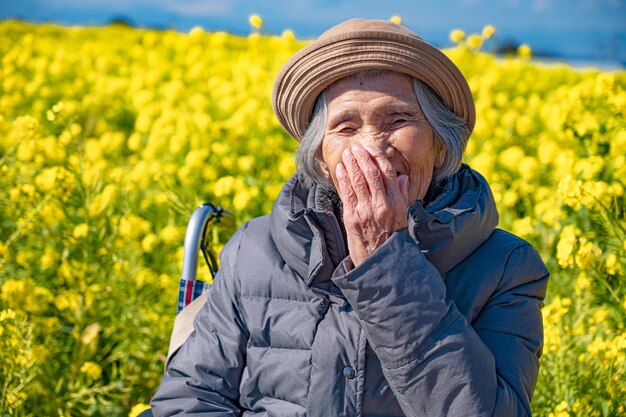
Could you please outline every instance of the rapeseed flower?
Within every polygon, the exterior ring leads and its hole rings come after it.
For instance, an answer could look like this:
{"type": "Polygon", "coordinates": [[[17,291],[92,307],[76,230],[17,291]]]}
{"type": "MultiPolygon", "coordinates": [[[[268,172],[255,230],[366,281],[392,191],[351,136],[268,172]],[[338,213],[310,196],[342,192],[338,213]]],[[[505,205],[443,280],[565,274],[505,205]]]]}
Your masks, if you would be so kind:
{"type": "Polygon", "coordinates": [[[53,269],[58,263],[60,259],[60,255],[52,246],[47,246],[44,248],[44,252],[40,259],[40,265],[43,270],[49,269],[53,269]]]}
{"type": "Polygon", "coordinates": [[[101,366],[94,362],[88,361],[82,365],[80,369],[81,373],[85,374],[89,379],[93,380],[97,380],[101,378],[102,374],[102,370],[101,366]]]}
{"type": "Polygon", "coordinates": [[[559,403],[549,415],[549,417],[569,417],[570,413],[568,412],[569,406],[568,402],[567,401],[563,401],[559,403]]]}
{"type": "Polygon", "coordinates": [[[173,225],[167,225],[159,232],[159,236],[161,240],[167,244],[181,244],[184,236],[184,232],[178,227],[173,225]]]}
{"type": "Polygon", "coordinates": [[[258,30],[262,27],[263,23],[263,22],[262,18],[258,15],[256,14],[252,14],[254,15],[250,15],[248,21],[251,26],[256,30],[258,30]]]}
{"type": "Polygon", "coordinates": [[[150,233],[144,237],[141,242],[142,249],[147,253],[151,253],[154,249],[158,242],[158,238],[154,233],[150,233]]]}
{"type": "Polygon", "coordinates": [[[477,34],[473,34],[468,36],[466,42],[468,46],[472,49],[476,50],[480,49],[483,44],[484,39],[479,35],[477,34]]]}
{"type": "Polygon", "coordinates": [[[495,34],[496,30],[494,26],[492,25],[485,25],[482,31],[482,37],[485,39],[489,39],[495,34]]]}
{"type": "Polygon", "coordinates": [[[573,258],[574,251],[577,241],[577,236],[579,233],[574,226],[568,225],[563,228],[560,235],[560,238],[557,245],[557,258],[559,265],[563,268],[570,267],[574,265],[574,256],[573,258]]]}
{"type": "Polygon", "coordinates": [[[119,231],[120,235],[124,238],[133,239],[138,239],[143,236],[150,231],[151,227],[150,223],[146,220],[136,215],[132,214],[128,214],[123,216],[120,220],[119,225],[119,231]]]}
{"type": "Polygon", "coordinates": [[[44,169],[40,174],[35,177],[35,183],[41,192],[49,194],[57,197],[64,201],[66,201],[76,188],[76,181],[74,175],[65,168],[61,166],[55,166],[53,167],[44,169]]]}
{"type": "Polygon", "coordinates": [[[575,262],[578,267],[582,269],[586,269],[591,265],[594,260],[601,256],[601,250],[592,243],[594,242],[589,242],[586,238],[582,237],[579,240],[579,247],[575,257],[575,262]]]}
{"type": "Polygon", "coordinates": [[[578,180],[574,180],[571,175],[566,177],[559,182],[557,192],[559,196],[563,199],[563,204],[571,206],[575,208],[579,207],[582,203],[583,199],[583,185],[582,181],[578,180]]]}
{"type": "Polygon", "coordinates": [[[605,260],[605,268],[608,274],[611,275],[616,275],[622,272],[621,264],[618,262],[618,258],[616,254],[615,253],[611,253],[609,254],[608,254],[605,260]]]}
{"type": "Polygon", "coordinates": [[[9,249],[5,244],[1,243],[0,244],[0,263],[2,263],[8,261],[10,253],[9,249]]]}
{"type": "Polygon", "coordinates": [[[194,26],[189,32],[189,36],[193,39],[201,37],[205,33],[202,27],[200,26],[194,26]]]}
{"type": "Polygon", "coordinates": [[[449,34],[449,38],[453,43],[457,44],[464,40],[465,38],[465,34],[462,30],[458,29],[453,29],[449,34]]]}
{"type": "Polygon", "coordinates": [[[530,58],[532,55],[532,51],[529,45],[524,43],[520,45],[517,49],[517,53],[520,57],[525,58],[530,58]]]}
{"type": "Polygon", "coordinates": [[[95,217],[99,215],[107,209],[115,201],[118,196],[119,192],[119,187],[115,184],[107,184],[103,190],[100,194],[96,195],[88,207],[88,212],[91,217],[95,217]]]}
{"type": "Polygon", "coordinates": [[[87,236],[89,232],[89,227],[86,223],[82,223],[80,224],[75,226],[72,235],[75,239],[81,239],[87,236]]]}
{"type": "Polygon", "coordinates": [[[14,391],[9,393],[8,394],[6,400],[7,404],[11,407],[16,407],[28,397],[27,393],[22,391],[14,391]]]}
{"type": "Polygon", "coordinates": [[[0,322],[2,322],[6,320],[10,320],[15,318],[16,316],[16,312],[10,309],[0,310],[0,322]]]}
{"type": "Polygon", "coordinates": [[[581,271],[578,275],[576,279],[574,287],[576,296],[580,296],[584,294],[591,289],[591,282],[588,275],[585,271],[581,271]]]}
{"type": "Polygon", "coordinates": [[[142,403],[141,403],[134,405],[131,409],[128,415],[128,417],[136,417],[144,411],[150,408],[150,405],[142,403]]]}

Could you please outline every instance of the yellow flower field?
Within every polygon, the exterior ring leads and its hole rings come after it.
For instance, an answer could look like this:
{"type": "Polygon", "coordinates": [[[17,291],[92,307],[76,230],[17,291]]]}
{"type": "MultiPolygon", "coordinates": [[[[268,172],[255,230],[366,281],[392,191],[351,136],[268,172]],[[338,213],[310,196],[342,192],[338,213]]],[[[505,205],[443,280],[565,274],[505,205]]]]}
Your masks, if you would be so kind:
{"type": "MultiPolygon", "coordinates": [[[[293,153],[297,144],[280,128],[269,103],[273,78],[284,61],[306,43],[287,31],[281,36],[252,35],[243,37],[194,29],[188,34],[113,26],[101,28],[69,28],[4,21],[0,27],[0,416],[136,416],[159,384],[175,312],[184,233],[187,221],[197,203],[208,200],[236,212],[238,224],[269,211],[283,182],[294,172],[293,153]]],[[[626,413],[626,73],[538,64],[528,57],[530,49],[519,52],[522,57],[499,58],[477,51],[493,32],[492,27],[481,35],[453,34],[457,45],[445,51],[467,76],[476,100],[478,120],[468,147],[466,161],[490,180],[501,214],[500,226],[527,239],[538,248],[552,273],[544,314],[545,345],[540,378],[532,403],[536,416],[618,416],[626,413]]]]}

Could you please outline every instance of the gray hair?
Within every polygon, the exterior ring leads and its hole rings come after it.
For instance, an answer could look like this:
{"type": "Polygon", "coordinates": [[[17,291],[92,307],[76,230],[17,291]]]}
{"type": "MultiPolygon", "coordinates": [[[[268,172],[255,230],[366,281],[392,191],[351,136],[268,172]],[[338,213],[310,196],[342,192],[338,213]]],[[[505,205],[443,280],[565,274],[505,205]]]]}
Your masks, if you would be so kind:
{"type": "MultiPolygon", "coordinates": [[[[412,77],[414,91],[421,110],[434,132],[435,151],[439,164],[434,171],[433,181],[439,181],[456,173],[460,169],[463,153],[470,135],[470,131],[464,119],[458,116],[445,105],[440,97],[424,82],[412,77]],[[439,156],[442,151],[443,155],[439,156]]],[[[327,96],[330,87],[327,87],[318,97],[315,103],[311,119],[300,145],[296,154],[296,164],[300,180],[309,187],[316,185],[328,188],[333,188],[332,184],[321,169],[320,162],[322,158],[321,147],[324,136],[327,120],[327,96]]],[[[353,76],[361,78],[370,77],[389,70],[367,70],[353,76]]]]}

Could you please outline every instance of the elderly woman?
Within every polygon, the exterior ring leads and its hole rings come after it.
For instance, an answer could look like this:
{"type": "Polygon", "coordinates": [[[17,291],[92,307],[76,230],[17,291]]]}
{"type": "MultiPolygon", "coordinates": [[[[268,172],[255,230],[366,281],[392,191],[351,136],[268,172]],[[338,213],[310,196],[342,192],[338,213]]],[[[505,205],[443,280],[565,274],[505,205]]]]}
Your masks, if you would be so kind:
{"type": "Polygon", "coordinates": [[[277,77],[274,90],[274,108],[279,121],[300,144],[297,156],[298,173],[285,184],[270,214],[247,223],[235,234],[222,253],[222,268],[194,324],[194,332],[172,359],[152,403],[154,415],[255,416],[530,416],[530,403],[537,377],[542,345],[541,307],[549,273],[530,244],[496,227],[499,217],[486,179],[460,161],[475,120],[473,100],[465,78],[446,56],[404,27],[386,21],[350,20],[333,28],[290,58],[277,77]]]}

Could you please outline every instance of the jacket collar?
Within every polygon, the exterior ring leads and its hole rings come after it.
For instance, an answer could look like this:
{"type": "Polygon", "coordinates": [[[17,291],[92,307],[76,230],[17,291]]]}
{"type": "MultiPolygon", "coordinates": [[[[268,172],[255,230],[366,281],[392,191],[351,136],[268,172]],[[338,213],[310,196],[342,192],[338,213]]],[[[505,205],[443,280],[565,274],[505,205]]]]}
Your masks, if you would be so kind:
{"type": "Polygon", "coordinates": [[[336,206],[330,193],[319,187],[306,188],[298,178],[297,173],[285,184],[276,201],[270,216],[272,237],[283,259],[302,278],[310,285],[316,277],[324,277],[329,278],[336,267],[347,255],[346,243],[341,231],[341,227],[333,210],[336,206]]]}
{"type": "MultiPolygon", "coordinates": [[[[408,209],[408,224],[409,232],[429,261],[443,274],[447,273],[470,254],[488,238],[498,223],[498,215],[492,193],[485,179],[465,164],[458,173],[441,182],[436,198],[427,204],[419,200],[413,203],[408,209]]],[[[337,265],[347,256],[347,249],[340,223],[335,214],[337,206],[331,193],[318,187],[306,188],[295,174],[285,185],[275,203],[270,217],[272,237],[280,254],[287,264],[309,285],[316,281],[328,281],[337,265]]]]}
{"type": "Polygon", "coordinates": [[[499,217],[493,196],[489,186],[484,177],[464,164],[456,174],[447,178],[440,184],[441,190],[433,201],[426,205],[420,200],[415,201],[409,208],[408,224],[409,232],[427,258],[439,271],[443,275],[451,270],[479,247],[491,235],[498,223],[499,217]]]}

